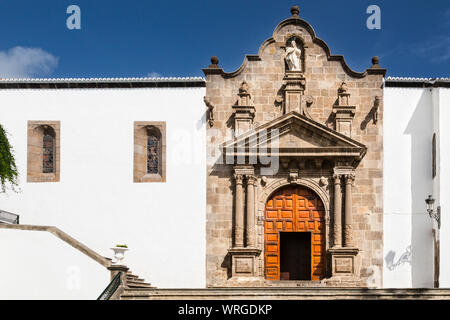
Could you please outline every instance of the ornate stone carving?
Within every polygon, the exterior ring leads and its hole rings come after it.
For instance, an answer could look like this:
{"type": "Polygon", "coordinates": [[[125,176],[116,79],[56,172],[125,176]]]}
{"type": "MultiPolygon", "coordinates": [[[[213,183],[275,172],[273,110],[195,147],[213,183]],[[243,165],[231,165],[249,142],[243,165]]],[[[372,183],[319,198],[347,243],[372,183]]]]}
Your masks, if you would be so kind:
{"type": "Polygon", "coordinates": [[[238,184],[242,185],[243,183],[244,175],[242,174],[234,174],[235,183],[238,184]]]}
{"type": "Polygon", "coordinates": [[[284,84],[282,89],[284,92],[284,113],[289,113],[292,111],[296,111],[301,114],[306,115],[303,109],[306,109],[306,103],[302,103],[302,98],[305,88],[306,82],[305,78],[301,72],[295,71],[287,71],[284,80],[284,84]]]}
{"type": "Polygon", "coordinates": [[[266,176],[263,176],[261,179],[261,183],[263,186],[266,185],[268,180],[266,176]]]}
{"type": "Polygon", "coordinates": [[[234,119],[235,121],[234,125],[235,135],[237,136],[248,131],[252,129],[252,126],[255,115],[255,108],[253,104],[250,92],[250,88],[247,82],[243,81],[239,89],[238,95],[238,99],[237,104],[233,106],[234,119]]]}
{"type": "Polygon", "coordinates": [[[353,184],[355,180],[355,175],[353,174],[347,174],[343,175],[343,176],[346,182],[346,184],[351,184],[353,187],[353,184]]]}
{"type": "Polygon", "coordinates": [[[341,106],[349,106],[349,102],[350,94],[346,91],[348,91],[347,83],[343,82],[342,83],[338,90],[338,100],[339,98],[338,105],[341,106]]]}
{"type": "Polygon", "coordinates": [[[380,103],[381,100],[379,96],[376,96],[375,98],[373,110],[373,123],[376,124],[378,120],[378,111],[380,103]]]}
{"type": "Polygon", "coordinates": [[[289,174],[289,178],[288,178],[290,183],[296,183],[298,179],[299,175],[299,170],[297,169],[290,169],[289,174]]]}
{"type": "Polygon", "coordinates": [[[278,106],[282,106],[284,101],[284,97],[281,95],[277,95],[275,99],[275,105],[278,106]]]}
{"type": "Polygon", "coordinates": [[[247,184],[251,185],[256,186],[257,182],[257,178],[255,176],[251,175],[246,175],[247,183],[247,184]]]}
{"type": "Polygon", "coordinates": [[[329,186],[328,185],[328,179],[324,177],[321,177],[319,181],[320,185],[323,187],[329,186]]]}
{"type": "Polygon", "coordinates": [[[314,100],[313,96],[309,95],[305,96],[305,101],[307,105],[307,107],[310,107],[314,102],[314,100]]]}
{"type": "Polygon", "coordinates": [[[240,88],[239,87],[239,92],[238,94],[239,98],[238,105],[241,106],[250,106],[252,105],[251,100],[251,95],[249,89],[250,89],[249,86],[246,81],[243,81],[240,88]]]}
{"type": "Polygon", "coordinates": [[[296,43],[294,39],[290,41],[290,46],[286,48],[285,60],[287,64],[289,72],[290,71],[302,71],[301,60],[301,56],[302,52],[300,48],[298,48],[296,43]]]}
{"type": "Polygon", "coordinates": [[[214,107],[211,103],[209,99],[205,96],[204,98],[204,102],[208,109],[207,110],[207,120],[210,127],[213,127],[214,123],[214,107]]]}
{"type": "Polygon", "coordinates": [[[333,112],[335,124],[335,130],[348,136],[351,137],[352,125],[352,121],[355,115],[356,106],[350,106],[349,99],[350,101],[350,94],[348,91],[348,85],[343,81],[341,85],[338,89],[338,103],[333,106],[333,112]]]}

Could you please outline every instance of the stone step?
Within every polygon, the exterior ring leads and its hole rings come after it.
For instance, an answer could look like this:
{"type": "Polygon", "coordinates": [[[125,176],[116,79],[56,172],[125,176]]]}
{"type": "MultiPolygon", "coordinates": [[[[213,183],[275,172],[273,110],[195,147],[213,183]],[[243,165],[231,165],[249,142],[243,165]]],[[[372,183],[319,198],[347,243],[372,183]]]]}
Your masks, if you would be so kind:
{"type": "Polygon", "coordinates": [[[126,300],[136,300],[140,299],[147,300],[163,300],[167,299],[176,300],[197,300],[202,299],[215,300],[219,299],[246,300],[262,299],[309,300],[345,300],[349,299],[354,300],[390,300],[407,299],[420,300],[424,299],[431,300],[450,300],[450,289],[378,289],[356,288],[291,288],[238,288],[194,289],[169,289],[147,288],[126,288],[121,295],[119,299],[126,300]]]}
{"type": "Polygon", "coordinates": [[[151,285],[151,284],[143,282],[131,281],[127,281],[127,286],[130,288],[141,288],[143,289],[148,288],[152,288],[151,285]]]}
{"type": "Polygon", "coordinates": [[[128,277],[131,278],[137,278],[139,277],[135,275],[130,272],[127,272],[126,277],[127,275],[127,279],[128,277]]]}
{"type": "Polygon", "coordinates": [[[136,278],[127,278],[127,281],[131,281],[139,283],[145,283],[145,280],[144,279],[136,278]]]}

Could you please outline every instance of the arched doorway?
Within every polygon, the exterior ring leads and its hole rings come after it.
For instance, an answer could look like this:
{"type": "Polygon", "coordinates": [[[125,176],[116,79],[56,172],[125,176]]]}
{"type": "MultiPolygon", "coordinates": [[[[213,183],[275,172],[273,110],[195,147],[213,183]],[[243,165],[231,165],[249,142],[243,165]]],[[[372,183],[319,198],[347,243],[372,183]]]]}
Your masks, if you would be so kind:
{"type": "Polygon", "coordinates": [[[265,207],[265,229],[264,233],[265,251],[265,278],[269,280],[319,280],[325,277],[325,208],[319,196],[308,188],[298,185],[292,185],[280,189],[270,196],[265,207]]]}

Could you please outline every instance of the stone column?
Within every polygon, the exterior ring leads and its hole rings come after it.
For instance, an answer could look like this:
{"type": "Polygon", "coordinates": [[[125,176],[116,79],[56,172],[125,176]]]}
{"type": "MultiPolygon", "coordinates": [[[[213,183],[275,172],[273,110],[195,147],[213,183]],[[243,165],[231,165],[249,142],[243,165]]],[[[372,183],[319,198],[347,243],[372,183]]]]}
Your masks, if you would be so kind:
{"type": "Polygon", "coordinates": [[[235,214],[236,212],[235,221],[235,247],[244,247],[244,205],[243,182],[243,174],[235,174],[235,181],[236,185],[235,194],[235,214]]]}
{"type": "Polygon", "coordinates": [[[345,176],[345,231],[345,239],[344,244],[345,242],[345,247],[351,247],[353,246],[352,223],[352,186],[354,179],[354,175],[350,174],[346,175],[345,176]]]}
{"type": "Polygon", "coordinates": [[[334,180],[334,247],[336,248],[342,246],[342,204],[341,181],[341,175],[336,174],[333,176],[334,180]]]}
{"type": "Polygon", "coordinates": [[[255,193],[256,177],[250,175],[246,175],[247,183],[247,223],[246,227],[247,241],[247,247],[255,247],[256,243],[255,217],[255,205],[254,207],[255,193]]]}

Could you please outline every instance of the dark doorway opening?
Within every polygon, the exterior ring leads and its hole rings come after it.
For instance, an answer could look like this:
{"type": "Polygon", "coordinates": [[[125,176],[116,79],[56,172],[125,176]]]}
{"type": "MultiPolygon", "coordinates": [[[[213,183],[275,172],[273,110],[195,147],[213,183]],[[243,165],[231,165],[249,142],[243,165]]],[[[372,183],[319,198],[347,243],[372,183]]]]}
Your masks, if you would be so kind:
{"type": "Polygon", "coordinates": [[[311,280],[311,232],[280,232],[280,280],[311,280]]]}

